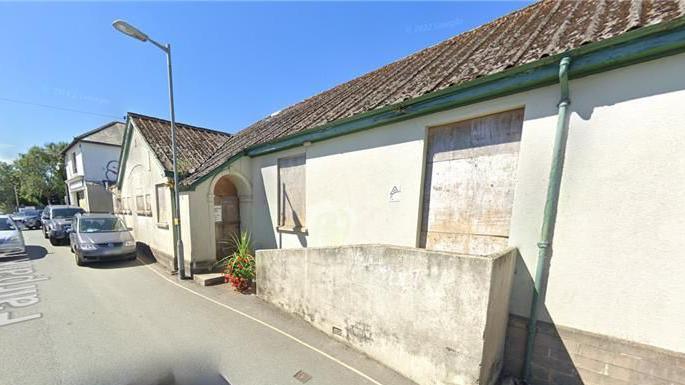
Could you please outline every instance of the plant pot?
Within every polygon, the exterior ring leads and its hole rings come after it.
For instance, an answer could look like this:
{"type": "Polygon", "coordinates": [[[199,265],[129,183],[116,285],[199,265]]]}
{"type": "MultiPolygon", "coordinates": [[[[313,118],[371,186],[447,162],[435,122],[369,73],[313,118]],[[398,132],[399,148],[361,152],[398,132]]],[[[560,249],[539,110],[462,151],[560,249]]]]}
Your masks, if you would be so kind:
{"type": "Polygon", "coordinates": [[[235,275],[227,274],[225,276],[225,281],[231,284],[231,285],[236,291],[243,292],[250,290],[252,283],[252,279],[248,279],[234,276],[235,275]]]}

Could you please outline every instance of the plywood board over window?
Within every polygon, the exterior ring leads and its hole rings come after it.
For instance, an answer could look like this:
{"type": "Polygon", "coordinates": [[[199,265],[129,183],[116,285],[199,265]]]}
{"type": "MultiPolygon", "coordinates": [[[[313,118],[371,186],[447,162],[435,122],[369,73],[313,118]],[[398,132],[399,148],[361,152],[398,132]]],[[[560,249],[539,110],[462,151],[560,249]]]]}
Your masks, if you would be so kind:
{"type": "Polygon", "coordinates": [[[305,167],[306,163],[306,155],[302,154],[292,157],[282,158],[278,160],[278,180],[279,186],[278,190],[279,198],[279,229],[283,230],[300,231],[306,231],[306,171],[305,167]]]}
{"type": "Polygon", "coordinates": [[[169,219],[169,191],[165,184],[160,184],[155,186],[156,198],[156,220],[158,225],[163,226],[167,226],[169,219]]]}
{"type": "Polygon", "coordinates": [[[507,246],[516,178],[517,165],[523,118],[523,108],[429,129],[428,134],[422,223],[419,246],[430,249],[475,254],[486,254],[494,252],[507,246]]]}

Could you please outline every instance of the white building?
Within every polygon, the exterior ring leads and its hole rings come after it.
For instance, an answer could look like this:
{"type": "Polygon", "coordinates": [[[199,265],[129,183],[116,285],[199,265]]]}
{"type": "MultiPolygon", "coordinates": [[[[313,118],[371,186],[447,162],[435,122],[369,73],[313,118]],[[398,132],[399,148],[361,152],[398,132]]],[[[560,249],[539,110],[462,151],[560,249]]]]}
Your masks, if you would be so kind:
{"type": "Polygon", "coordinates": [[[89,212],[112,212],[112,196],[107,187],[115,183],[119,166],[118,162],[125,124],[119,122],[111,122],[78,136],[73,139],[63,152],[66,175],[67,200],[69,204],[80,206],[89,212]]]}
{"type": "MultiPolygon", "coordinates": [[[[538,307],[539,321],[532,358],[532,384],[685,384],[685,371],[685,262],[681,244],[685,233],[685,164],[680,153],[685,146],[685,76],[685,8],[681,1],[628,1],[542,1],[405,58],[282,110],[235,134],[188,169],[181,183],[181,224],[187,264],[214,261],[237,226],[251,233],[256,249],[296,248],[364,244],[384,244],[482,255],[511,246],[520,252],[511,293],[506,352],[500,364],[506,373],[521,374],[536,271],[541,268],[547,292],[538,307]],[[564,158],[549,270],[542,269],[538,254],[560,103],[570,101],[568,117],[562,119],[568,138],[564,158]],[[561,92],[560,63],[566,56],[572,60],[568,69],[570,100],[561,92]]],[[[394,368],[420,382],[410,364],[394,368]]],[[[435,355],[445,355],[444,346],[435,346],[435,355]]],[[[154,236],[141,235],[142,242],[155,242],[154,236]]],[[[457,383],[443,378],[432,383],[457,383]]],[[[353,286],[343,295],[355,295],[353,286]]]]}

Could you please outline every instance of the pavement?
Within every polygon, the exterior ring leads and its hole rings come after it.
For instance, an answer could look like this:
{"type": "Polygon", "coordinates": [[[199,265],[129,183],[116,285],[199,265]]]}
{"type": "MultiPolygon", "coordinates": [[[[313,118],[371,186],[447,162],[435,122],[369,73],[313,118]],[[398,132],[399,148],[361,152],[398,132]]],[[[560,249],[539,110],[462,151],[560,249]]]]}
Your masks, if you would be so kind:
{"type": "Polygon", "coordinates": [[[139,260],[77,267],[68,246],[51,246],[39,230],[23,231],[28,254],[0,259],[0,385],[83,384],[170,384],[229,383],[233,385],[312,385],[321,384],[344,385],[416,385],[388,368],[254,296],[236,293],[226,285],[203,287],[189,281],[180,281],[151,261],[139,260]]]}

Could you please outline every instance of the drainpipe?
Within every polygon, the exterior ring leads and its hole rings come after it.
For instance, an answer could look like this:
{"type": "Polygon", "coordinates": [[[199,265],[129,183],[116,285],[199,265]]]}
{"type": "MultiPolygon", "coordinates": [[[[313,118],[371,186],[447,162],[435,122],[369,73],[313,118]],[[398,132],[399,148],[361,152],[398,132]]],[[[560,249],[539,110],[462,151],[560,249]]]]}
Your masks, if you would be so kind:
{"type": "Polygon", "coordinates": [[[529,320],[524,365],[524,373],[523,377],[526,383],[530,383],[532,357],[537,327],[539,305],[544,304],[545,300],[550,259],[552,255],[552,241],[556,219],[563,165],[568,133],[568,107],[570,103],[568,81],[568,71],[571,61],[570,57],[565,57],[560,60],[559,73],[559,80],[561,91],[561,97],[558,107],[558,117],[553,150],[553,155],[549,179],[542,226],[541,230],[540,241],[537,245],[539,249],[529,320]]]}

